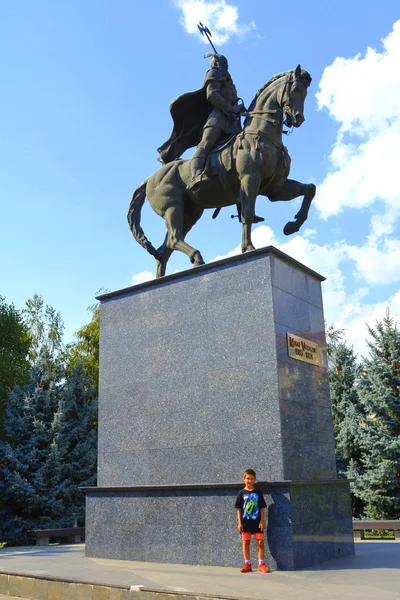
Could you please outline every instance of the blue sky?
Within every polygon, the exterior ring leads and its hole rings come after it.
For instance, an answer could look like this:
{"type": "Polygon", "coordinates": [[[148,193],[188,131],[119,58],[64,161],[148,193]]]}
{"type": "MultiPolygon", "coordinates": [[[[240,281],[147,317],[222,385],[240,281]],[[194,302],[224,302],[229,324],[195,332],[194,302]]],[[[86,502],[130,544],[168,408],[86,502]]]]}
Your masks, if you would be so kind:
{"type": "MultiPolygon", "coordinates": [[[[314,77],[306,103],[306,122],[286,140],[292,160],[292,177],[304,182],[313,181],[319,186],[309,219],[298,235],[287,238],[282,233],[283,225],[295,215],[299,201],[272,204],[260,196],[256,212],[266,218],[264,224],[254,228],[254,240],[258,246],[273,244],[327,277],[323,290],[327,322],[346,329],[347,338],[357,351],[365,353],[366,322],[373,324],[389,308],[400,324],[400,194],[397,176],[400,166],[400,12],[397,0],[367,3],[357,0],[337,0],[333,3],[256,0],[148,0],[144,2],[121,0],[20,1],[2,4],[0,26],[2,69],[0,172],[1,234],[0,294],[19,308],[36,292],[61,313],[66,325],[66,342],[89,319],[86,310],[98,289],[118,290],[153,276],[155,260],[133,240],[125,219],[132,191],[158,168],[156,148],[170,135],[171,123],[168,107],[173,97],[201,86],[209,63],[202,56],[209,50],[193,27],[199,18],[211,28],[217,49],[228,57],[230,70],[240,95],[248,105],[258,88],[274,74],[301,65],[314,77]]],[[[214,222],[209,211],[188,235],[189,244],[199,248],[207,261],[236,252],[242,230],[226,208],[214,222]]],[[[156,247],[164,238],[164,222],[147,205],[143,212],[143,228],[156,247]]],[[[187,257],[176,251],[169,263],[169,273],[190,267],[187,257]]]]}

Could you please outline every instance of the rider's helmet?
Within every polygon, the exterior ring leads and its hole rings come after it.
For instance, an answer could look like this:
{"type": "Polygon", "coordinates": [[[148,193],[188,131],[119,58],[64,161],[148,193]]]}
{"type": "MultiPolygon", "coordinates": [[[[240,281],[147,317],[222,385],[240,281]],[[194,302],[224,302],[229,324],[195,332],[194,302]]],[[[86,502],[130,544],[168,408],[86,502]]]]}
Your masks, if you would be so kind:
{"type": "Polygon", "coordinates": [[[218,53],[208,53],[204,56],[206,57],[210,57],[211,56],[212,58],[210,62],[210,67],[213,68],[220,68],[227,71],[228,69],[228,62],[227,58],[223,55],[218,53]]]}

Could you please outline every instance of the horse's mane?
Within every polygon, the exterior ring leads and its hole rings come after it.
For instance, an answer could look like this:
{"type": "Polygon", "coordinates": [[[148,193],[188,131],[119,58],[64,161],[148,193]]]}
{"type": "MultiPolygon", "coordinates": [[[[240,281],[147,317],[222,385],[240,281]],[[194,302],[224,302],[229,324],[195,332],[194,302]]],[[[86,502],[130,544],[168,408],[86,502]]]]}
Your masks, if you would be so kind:
{"type": "Polygon", "coordinates": [[[293,73],[295,71],[293,70],[288,70],[290,71],[283,72],[275,75],[270,78],[257,92],[254,98],[248,108],[249,112],[253,110],[255,106],[257,99],[262,92],[268,87],[277,81],[277,80],[282,78],[293,73]]]}

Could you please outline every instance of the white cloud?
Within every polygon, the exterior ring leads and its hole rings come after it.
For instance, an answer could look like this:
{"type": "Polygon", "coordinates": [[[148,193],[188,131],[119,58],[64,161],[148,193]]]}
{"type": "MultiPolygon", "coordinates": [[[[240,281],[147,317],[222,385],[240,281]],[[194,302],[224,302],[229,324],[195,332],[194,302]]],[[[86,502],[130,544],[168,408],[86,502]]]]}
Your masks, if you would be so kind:
{"type": "Polygon", "coordinates": [[[211,30],[213,43],[218,47],[223,45],[229,41],[231,37],[235,36],[241,39],[247,36],[250,32],[254,32],[257,28],[253,20],[246,24],[239,23],[239,14],[238,7],[231,4],[224,0],[174,0],[174,4],[182,11],[182,15],[181,22],[187,32],[192,35],[201,38],[204,43],[209,44],[205,36],[200,35],[197,25],[200,21],[211,30]]]}
{"type": "Polygon", "coordinates": [[[133,285],[136,285],[151,280],[155,278],[155,276],[152,272],[148,271],[145,271],[132,275],[132,279],[133,285]]]}
{"type": "Polygon", "coordinates": [[[323,218],[339,214],[344,208],[349,207],[360,209],[369,207],[379,199],[395,214],[391,215],[398,218],[400,211],[400,190],[397,179],[400,151],[400,119],[396,123],[373,135],[366,141],[357,145],[347,144],[339,138],[330,156],[334,168],[318,186],[317,193],[314,204],[323,218]]]}
{"type": "Polygon", "coordinates": [[[316,237],[318,235],[318,231],[315,229],[304,229],[302,232],[303,237],[311,239],[316,237]]]}
{"type": "Polygon", "coordinates": [[[392,32],[382,41],[383,47],[382,53],[368,47],[364,57],[360,54],[350,59],[339,57],[324,71],[320,84],[320,90],[317,95],[318,104],[320,108],[327,108],[331,116],[341,124],[341,133],[348,131],[354,132],[358,135],[366,135],[374,131],[380,131],[394,119],[400,117],[400,99],[399,95],[400,77],[399,63],[400,51],[400,20],[394,24],[392,32]]]}
{"type": "Polygon", "coordinates": [[[390,311],[390,315],[399,326],[400,322],[400,292],[397,292],[386,300],[378,303],[356,302],[348,305],[350,316],[344,321],[345,337],[347,344],[354,347],[354,349],[360,356],[368,357],[369,353],[368,347],[366,341],[368,337],[367,324],[371,327],[375,326],[377,321],[382,321],[386,314],[387,308],[390,311]]]}
{"type": "Polygon", "coordinates": [[[381,52],[368,48],[364,56],[360,54],[349,59],[339,57],[325,69],[320,82],[317,98],[319,109],[326,109],[339,126],[336,141],[330,156],[332,169],[318,188],[315,205],[323,218],[338,214],[346,207],[360,208],[371,207],[379,198],[386,206],[387,216],[371,220],[372,231],[382,235],[392,233],[393,223],[400,215],[400,191],[397,180],[398,164],[400,153],[400,20],[394,24],[392,32],[382,41],[383,47],[381,52]]]}
{"type": "Polygon", "coordinates": [[[355,272],[356,276],[373,285],[395,283],[400,281],[400,241],[385,238],[379,246],[372,236],[372,244],[369,240],[363,247],[351,246],[346,247],[346,253],[349,258],[355,261],[355,272]]]}

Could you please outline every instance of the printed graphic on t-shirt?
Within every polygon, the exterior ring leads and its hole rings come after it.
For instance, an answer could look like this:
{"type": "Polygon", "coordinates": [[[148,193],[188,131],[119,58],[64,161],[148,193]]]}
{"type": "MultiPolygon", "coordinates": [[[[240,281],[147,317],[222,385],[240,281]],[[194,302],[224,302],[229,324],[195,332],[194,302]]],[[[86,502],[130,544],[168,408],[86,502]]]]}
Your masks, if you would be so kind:
{"type": "Polygon", "coordinates": [[[243,518],[255,520],[259,518],[260,512],[258,501],[258,494],[256,493],[243,494],[243,518]]]}

